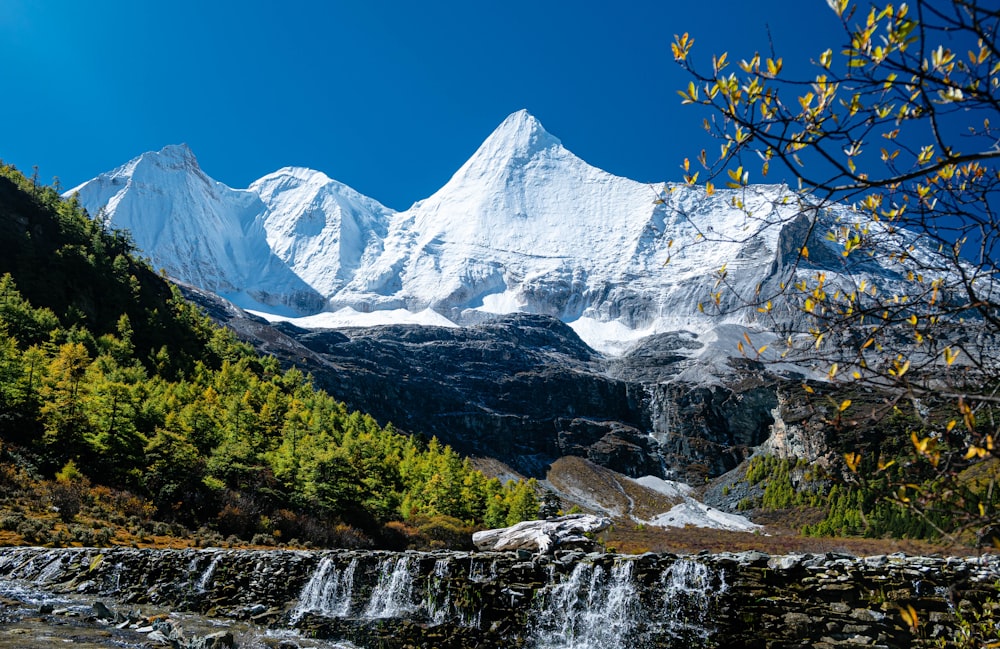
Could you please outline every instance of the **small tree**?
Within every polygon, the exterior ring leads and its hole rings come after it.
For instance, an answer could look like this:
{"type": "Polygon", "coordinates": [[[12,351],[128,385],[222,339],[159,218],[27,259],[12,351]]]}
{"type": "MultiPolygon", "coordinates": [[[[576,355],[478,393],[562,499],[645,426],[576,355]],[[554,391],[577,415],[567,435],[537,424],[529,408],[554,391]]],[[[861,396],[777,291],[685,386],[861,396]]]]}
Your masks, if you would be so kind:
{"type": "MultiPolygon", "coordinates": [[[[738,301],[768,319],[782,307],[798,315],[781,320],[788,337],[782,357],[821,363],[830,383],[875,388],[885,396],[883,413],[907,407],[921,422],[908,435],[912,448],[909,469],[930,469],[935,479],[916,482],[909,471],[897,471],[893,500],[920,513],[944,507],[954,524],[943,533],[994,529],[999,520],[997,479],[1000,448],[997,409],[1000,404],[1000,285],[996,280],[1000,250],[1000,49],[997,42],[1000,13],[996,3],[977,0],[918,0],[909,4],[879,3],[867,6],[851,0],[828,0],[843,26],[843,44],[817,53],[813,73],[790,73],[774,50],[733,63],[726,53],[712,57],[710,71],[695,66],[690,35],[677,36],[672,46],[674,58],[693,78],[681,93],[683,103],[707,108],[706,130],[721,141],[719,157],[700,154],[705,192],[715,193],[714,181],[722,177],[738,208],[751,183],[779,175],[797,186],[778,198],[800,206],[778,226],[796,226],[800,242],[779,280],[738,301]],[[872,281],[857,271],[872,266],[873,256],[894,269],[894,278],[872,281]]],[[[855,472],[864,465],[881,472],[889,463],[846,453],[846,467],[855,472]]],[[[832,403],[836,422],[850,415],[851,400],[832,403]]],[[[699,173],[685,159],[685,181],[697,185],[699,173]]],[[[761,230],[776,223],[756,220],[747,208],[747,222],[761,230]]]]}
{"type": "Polygon", "coordinates": [[[84,497],[89,487],[89,481],[79,470],[74,462],[70,460],[65,465],[55,476],[55,480],[49,486],[49,497],[61,520],[66,523],[72,522],[82,508],[84,497]]]}

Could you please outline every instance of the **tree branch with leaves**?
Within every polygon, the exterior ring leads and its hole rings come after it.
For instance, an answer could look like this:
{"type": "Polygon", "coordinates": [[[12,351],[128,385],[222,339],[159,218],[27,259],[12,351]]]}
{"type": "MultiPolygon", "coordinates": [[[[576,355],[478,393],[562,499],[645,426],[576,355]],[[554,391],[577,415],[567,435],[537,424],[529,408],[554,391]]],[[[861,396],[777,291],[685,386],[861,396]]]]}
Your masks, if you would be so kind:
{"type": "MultiPolygon", "coordinates": [[[[981,534],[1000,525],[997,490],[1000,455],[1000,285],[996,278],[1000,243],[1000,107],[1000,12],[994,3],[977,0],[921,0],[907,4],[864,4],[847,0],[829,0],[842,25],[842,42],[822,51],[804,67],[789,65],[772,50],[734,62],[727,53],[714,55],[708,68],[695,64],[694,38],[686,34],[674,37],[673,58],[692,78],[680,94],[682,103],[706,110],[705,129],[720,142],[717,156],[701,151],[698,171],[685,159],[684,180],[713,194],[716,180],[740,195],[759,182],[785,181],[793,187],[780,199],[797,201],[799,209],[785,219],[784,226],[797,220],[802,237],[793,259],[779,270],[783,274],[744,302],[787,335],[780,360],[811,364],[825,375],[825,384],[878,390],[892,410],[905,408],[916,416],[908,462],[929,466],[934,479],[917,483],[897,466],[893,497],[898,504],[923,513],[946,503],[954,525],[942,533],[957,536],[971,529],[981,534]]],[[[887,464],[851,451],[845,457],[846,470],[858,473],[887,471],[887,464]]],[[[844,401],[832,404],[840,422],[844,401]]],[[[807,391],[823,390],[818,383],[806,383],[807,391]]]]}

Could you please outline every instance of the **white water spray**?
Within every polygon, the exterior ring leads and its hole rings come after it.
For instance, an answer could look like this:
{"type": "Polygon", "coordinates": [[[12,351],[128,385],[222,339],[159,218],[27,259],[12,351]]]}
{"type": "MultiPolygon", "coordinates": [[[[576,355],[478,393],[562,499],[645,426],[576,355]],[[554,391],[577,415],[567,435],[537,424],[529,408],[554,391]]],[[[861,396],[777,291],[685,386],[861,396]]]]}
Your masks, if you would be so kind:
{"type": "Polygon", "coordinates": [[[329,617],[347,617],[351,611],[355,572],[358,564],[358,558],[352,559],[348,566],[341,571],[331,558],[323,558],[310,579],[304,587],[292,616],[292,621],[297,622],[305,613],[310,612],[329,617]]]}
{"type": "Polygon", "coordinates": [[[637,589],[633,579],[633,563],[626,561],[613,565],[608,577],[604,568],[582,563],[577,565],[568,578],[551,587],[537,621],[536,649],[607,649],[632,646],[631,639],[640,609],[637,589]]]}
{"type": "Polygon", "coordinates": [[[410,558],[405,556],[397,559],[385,559],[380,562],[378,582],[372,592],[364,612],[365,617],[374,619],[385,618],[403,617],[413,612],[418,608],[413,601],[413,580],[414,576],[410,558]]]}

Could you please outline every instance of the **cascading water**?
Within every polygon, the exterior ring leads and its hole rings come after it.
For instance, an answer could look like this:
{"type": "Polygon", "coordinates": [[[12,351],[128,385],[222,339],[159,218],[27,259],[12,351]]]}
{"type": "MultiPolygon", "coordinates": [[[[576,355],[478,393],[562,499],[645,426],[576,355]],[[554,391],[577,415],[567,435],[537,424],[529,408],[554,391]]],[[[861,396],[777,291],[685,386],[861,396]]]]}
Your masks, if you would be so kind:
{"type": "Polygon", "coordinates": [[[450,575],[450,561],[446,559],[438,559],[435,563],[433,573],[427,582],[425,595],[422,605],[432,623],[438,625],[446,622],[449,616],[451,606],[450,593],[446,587],[446,581],[450,575]]]}
{"type": "Polygon", "coordinates": [[[358,564],[358,559],[354,557],[344,570],[339,569],[331,558],[326,557],[321,560],[319,565],[303,589],[296,607],[292,615],[293,623],[298,621],[305,613],[310,612],[330,617],[347,617],[351,610],[355,574],[358,564]]]}
{"type": "Polygon", "coordinates": [[[201,575],[195,585],[197,592],[202,593],[207,591],[215,572],[219,559],[220,555],[215,554],[205,571],[201,575]]]}
{"type": "Polygon", "coordinates": [[[631,640],[641,607],[633,575],[633,562],[624,561],[613,565],[607,578],[604,567],[581,563],[577,565],[569,577],[551,587],[544,599],[536,621],[536,649],[609,649],[613,647],[634,646],[631,640]]]}
{"type": "Polygon", "coordinates": [[[585,563],[577,564],[569,576],[561,579],[552,571],[551,582],[542,592],[533,627],[534,649],[608,649],[620,647],[672,646],[685,647],[691,642],[707,639],[711,631],[707,626],[712,604],[718,594],[725,590],[724,578],[704,565],[692,560],[679,560],[661,573],[658,580],[650,583],[647,575],[645,586],[636,579],[636,562],[631,559],[619,559],[608,568],[585,563]]]}
{"type": "Polygon", "coordinates": [[[37,584],[44,584],[49,582],[61,572],[63,565],[63,556],[58,555],[49,562],[38,574],[34,581],[37,584]]]}
{"type": "Polygon", "coordinates": [[[713,598],[727,589],[724,575],[718,574],[718,583],[713,583],[715,574],[705,565],[692,560],[680,559],[661,574],[660,585],[662,592],[662,607],[663,631],[671,637],[683,640],[706,639],[710,633],[708,625],[710,608],[713,598]]]}
{"type": "Polygon", "coordinates": [[[488,561],[474,557],[470,561],[468,577],[470,581],[478,583],[487,583],[495,580],[497,576],[497,569],[496,560],[488,561]]]}
{"type": "Polygon", "coordinates": [[[378,582],[372,592],[364,612],[364,617],[377,619],[386,618],[403,617],[413,612],[418,608],[413,601],[413,586],[414,572],[409,557],[404,556],[397,559],[384,559],[380,562],[378,582]]]}

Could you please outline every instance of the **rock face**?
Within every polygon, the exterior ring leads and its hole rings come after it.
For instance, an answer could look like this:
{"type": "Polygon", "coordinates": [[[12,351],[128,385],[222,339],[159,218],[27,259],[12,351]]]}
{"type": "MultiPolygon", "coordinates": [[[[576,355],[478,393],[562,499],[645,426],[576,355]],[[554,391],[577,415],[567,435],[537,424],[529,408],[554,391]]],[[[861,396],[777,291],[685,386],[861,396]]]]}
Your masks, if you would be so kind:
{"type": "MultiPolygon", "coordinates": [[[[559,638],[574,637],[580,646],[681,648],[696,647],[914,647],[957,646],[960,619],[1000,613],[997,605],[1000,559],[992,555],[980,558],[928,558],[897,555],[860,558],[835,554],[770,556],[756,552],[691,556],[663,555],[619,556],[566,551],[524,559],[517,553],[400,553],[349,551],[301,552],[267,551],[4,548],[0,552],[0,577],[8,584],[23,583],[57,592],[99,597],[117,606],[154,604],[226,618],[238,618],[274,629],[293,627],[308,636],[392,649],[419,646],[453,649],[561,646],[559,638]],[[917,620],[911,625],[899,612],[912,608],[917,620]]],[[[987,625],[980,625],[979,633],[996,633],[987,625]]]]}
{"type": "Polygon", "coordinates": [[[521,550],[546,554],[554,552],[557,548],[564,549],[582,548],[592,550],[597,547],[596,543],[584,534],[600,532],[612,525],[611,519],[582,514],[565,516],[549,520],[525,521],[506,528],[487,530],[474,533],[473,542],[477,549],[485,551],[516,551],[521,550]]]}
{"type": "Polygon", "coordinates": [[[767,437],[777,399],[774,385],[761,381],[762,371],[745,363],[731,364],[729,384],[695,385],[671,379],[693,364],[683,352],[700,346],[689,338],[675,345],[668,336],[655,337],[628,355],[610,360],[586,346],[567,325],[547,315],[511,314],[481,325],[458,329],[404,325],[334,330],[304,330],[288,324],[269,324],[208,293],[185,286],[185,295],[261,350],[314,375],[317,385],[353,407],[407,432],[434,435],[464,454],[498,458],[527,476],[544,477],[549,464],[561,456],[579,456],[632,477],[672,472],[685,476],[718,475],[734,467],[767,437]]]}

